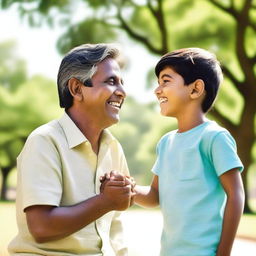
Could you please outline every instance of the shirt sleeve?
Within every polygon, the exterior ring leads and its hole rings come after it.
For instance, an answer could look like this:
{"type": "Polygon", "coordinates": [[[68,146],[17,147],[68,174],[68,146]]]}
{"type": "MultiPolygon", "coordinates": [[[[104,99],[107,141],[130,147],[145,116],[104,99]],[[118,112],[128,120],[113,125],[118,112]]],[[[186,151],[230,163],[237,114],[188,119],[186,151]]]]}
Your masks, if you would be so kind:
{"type": "Polygon", "coordinates": [[[20,155],[17,160],[18,178],[18,185],[19,193],[21,193],[22,202],[22,206],[23,210],[28,207],[34,205],[54,205],[58,206],[60,202],[61,198],[62,190],[62,182],[61,167],[60,162],[59,155],[52,141],[48,137],[37,134],[29,137],[20,155]]]}
{"type": "Polygon", "coordinates": [[[157,157],[155,162],[153,166],[151,171],[156,175],[159,176],[159,173],[161,169],[160,162],[161,162],[160,159],[160,151],[159,153],[160,149],[161,143],[162,140],[160,140],[157,145],[156,148],[156,153],[157,157]]]}
{"type": "Polygon", "coordinates": [[[243,165],[240,159],[237,154],[236,142],[230,134],[229,132],[225,131],[218,133],[213,139],[211,147],[211,156],[213,164],[213,165],[218,176],[219,176],[228,171],[232,169],[237,168],[241,173],[243,170],[243,165]]]}

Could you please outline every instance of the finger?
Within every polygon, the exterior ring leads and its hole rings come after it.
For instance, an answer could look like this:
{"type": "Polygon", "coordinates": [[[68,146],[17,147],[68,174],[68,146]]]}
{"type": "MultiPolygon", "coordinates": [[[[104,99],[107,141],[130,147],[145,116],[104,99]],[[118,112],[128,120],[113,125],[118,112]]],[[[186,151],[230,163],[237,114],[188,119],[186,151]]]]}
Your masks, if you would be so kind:
{"type": "Polygon", "coordinates": [[[110,173],[110,177],[113,176],[117,175],[118,174],[117,171],[112,170],[110,173]]]}
{"type": "Polygon", "coordinates": [[[103,183],[106,179],[106,177],[104,176],[100,176],[100,182],[103,183]]]}
{"type": "Polygon", "coordinates": [[[113,180],[112,179],[110,180],[106,183],[107,186],[111,186],[124,187],[125,185],[125,181],[113,180]]]}
{"type": "Polygon", "coordinates": [[[105,175],[100,176],[100,180],[101,182],[106,180],[110,179],[110,174],[108,173],[103,174],[105,175]]]}
{"type": "Polygon", "coordinates": [[[110,179],[113,180],[125,181],[125,177],[119,174],[114,175],[116,176],[111,176],[110,179]]]}

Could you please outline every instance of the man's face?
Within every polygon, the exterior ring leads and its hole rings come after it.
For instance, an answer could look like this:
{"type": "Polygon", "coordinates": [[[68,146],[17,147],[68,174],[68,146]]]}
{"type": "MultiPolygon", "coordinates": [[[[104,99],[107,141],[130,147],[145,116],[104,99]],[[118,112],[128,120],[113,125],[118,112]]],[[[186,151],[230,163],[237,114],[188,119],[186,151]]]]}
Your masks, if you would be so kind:
{"type": "Polygon", "coordinates": [[[161,114],[165,116],[178,117],[184,112],[189,100],[190,91],[189,90],[189,86],[184,86],[184,79],[170,67],[166,67],[160,72],[158,81],[159,85],[155,90],[155,93],[159,101],[161,110],[161,114]]]}
{"type": "Polygon", "coordinates": [[[92,119],[98,121],[98,124],[105,128],[119,121],[119,112],[124,100],[126,96],[123,86],[123,82],[121,76],[120,68],[118,64],[115,60],[111,58],[107,58],[97,65],[97,70],[91,79],[92,83],[92,87],[83,87],[84,101],[84,111],[90,114],[92,119]]]}

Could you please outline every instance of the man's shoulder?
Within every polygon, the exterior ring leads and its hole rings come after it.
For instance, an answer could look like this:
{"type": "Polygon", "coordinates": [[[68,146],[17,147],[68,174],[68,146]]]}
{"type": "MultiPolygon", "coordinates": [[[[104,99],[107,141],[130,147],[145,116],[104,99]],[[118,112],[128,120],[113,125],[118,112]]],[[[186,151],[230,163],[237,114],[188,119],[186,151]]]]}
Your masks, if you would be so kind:
{"type": "Polygon", "coordinates": [[[59,125],[58,120],[53,120],[49,122],[42,125],[38,127],[34,130],[31,133],[28,137],[28,140],[33,140],[40,137],[41,138],[50,138],[60,135],[61,130],[61,126],[59,125]]]}

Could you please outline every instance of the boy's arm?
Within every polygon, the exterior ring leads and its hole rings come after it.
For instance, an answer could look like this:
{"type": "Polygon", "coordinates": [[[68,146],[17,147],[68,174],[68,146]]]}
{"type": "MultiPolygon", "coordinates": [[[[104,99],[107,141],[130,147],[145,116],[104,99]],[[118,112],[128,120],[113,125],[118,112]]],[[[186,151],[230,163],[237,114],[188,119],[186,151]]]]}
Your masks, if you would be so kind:
{"type": "Polygon", "coordinates": [[[159,205],[159,199],[158,180],[158,176],[156,175],[154,175],[152,182],[150,186],[140,186],[136,185],[134,189],[136,194],[134,198],[135,203],[144,207],[154,207],[159,205]]]}
{"type": "Polygon", "coordinates": [[[244,192],[243,185],[240,173],[237,169],[233,169],[226,172],[220,176],[220,180],[223,187],[227,195],[227,201],[225,209],[223,223],[221,236],[220,241],[218,247],[216,256],[229,256],[231,252],[232,247],[235,237],[241,216],[243,212],[244,202],[244,192]]]}

